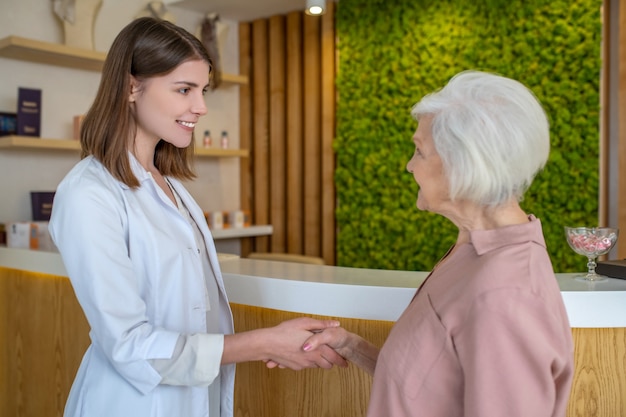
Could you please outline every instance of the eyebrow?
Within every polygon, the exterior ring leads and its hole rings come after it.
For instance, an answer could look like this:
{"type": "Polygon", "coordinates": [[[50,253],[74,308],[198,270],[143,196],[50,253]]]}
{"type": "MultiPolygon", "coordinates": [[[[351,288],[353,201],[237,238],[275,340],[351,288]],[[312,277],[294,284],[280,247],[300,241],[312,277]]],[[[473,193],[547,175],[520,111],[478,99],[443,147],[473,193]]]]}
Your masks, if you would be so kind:
{"type": "MultiPolygon", "coordinates": [[[[182,84],[191,87],[198,87],[200,86],[196,83],[187,81],[177,81],[173,83],[176,85],[182,84]]],[[[202,88],[207,88],[209,87],[209,83],[208,83],[202,88]]]]}

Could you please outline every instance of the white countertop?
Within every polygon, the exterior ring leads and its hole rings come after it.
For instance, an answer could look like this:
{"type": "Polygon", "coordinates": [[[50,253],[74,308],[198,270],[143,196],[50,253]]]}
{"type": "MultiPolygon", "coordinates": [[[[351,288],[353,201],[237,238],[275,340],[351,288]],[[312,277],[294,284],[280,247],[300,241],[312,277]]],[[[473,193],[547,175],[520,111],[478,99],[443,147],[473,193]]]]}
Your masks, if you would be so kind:
{"type": "MultiPolygon", "coordinates": [[[[395,321],[412,298],[416,289],[427,276],[428,272],[382,270],[325,266],[245,259],[232,255],[220,254],[221,267],[230,302],[299,313],[339,317],[395,321]]],[[[583,328],[626,327],[626,280],[608,278],[605,282],[589,283],[573,279],[578,274],[556,274],[572,327],[583,328]]],[[[0,247],[0,266],[16,269],[66,276],[65,268],[58,253],[0,247]]]]}

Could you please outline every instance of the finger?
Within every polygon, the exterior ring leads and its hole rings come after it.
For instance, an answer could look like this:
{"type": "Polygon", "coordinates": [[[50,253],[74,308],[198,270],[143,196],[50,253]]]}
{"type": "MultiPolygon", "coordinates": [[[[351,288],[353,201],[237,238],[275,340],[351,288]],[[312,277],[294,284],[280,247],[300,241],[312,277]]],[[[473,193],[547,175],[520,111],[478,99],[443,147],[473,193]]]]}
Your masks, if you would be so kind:
{"type": "Polygon", "coordinates": [[[309,330],[320,330],[328,328],[336,327],[340,326],[340,322],[336,320],[322,320],[316,319],[309,317],[304,317],[299,320],[302,328],[309,330]]]}
{"type": "Polygon", "coordinates": [[[330,366],[324,369],[329,369],[333,366],[346,367],[348,366],[348,361],[340,355],[333,349],[326,345],[324,345],[319,347],[321,356],[324,360],[330,364],[330,366]]]}
{"type": "Polygon", "coordinates": [[[328,335],[323,332],[319,332],[314,334],[310,337],[303,343],[302,348],[305,351],[312,351],[320,346],[324,345],[328,342],[327,337],[328,335]]]}

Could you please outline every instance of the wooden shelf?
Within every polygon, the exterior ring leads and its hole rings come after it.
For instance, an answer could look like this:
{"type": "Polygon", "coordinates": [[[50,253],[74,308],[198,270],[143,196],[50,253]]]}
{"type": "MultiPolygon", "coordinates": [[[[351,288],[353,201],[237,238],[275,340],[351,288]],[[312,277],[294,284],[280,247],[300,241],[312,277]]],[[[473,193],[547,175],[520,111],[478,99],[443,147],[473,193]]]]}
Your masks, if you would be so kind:
{"type": "Polygon", "coordinates": [[[15,59],[39,63],[93,71],[101,71],[106,55],[105,53],[93,51],[52,43],[18,37],[16,36],[10,36],[0,40],[0,56],[15,59]]]}
{"type": "MultiPolygon", "coordinates": [[[[0,39],[0,57],[2,57],[70,68],[94,71],[101,71],[106,57],[106,53],[71,47],[60,44],[52,43],[13,36],[9,36],[4,38],[0,39]]],[[[248,84],[248,78],[244,75],[226,74],[222,74],[224,85],[239,85],[248,84]]]]}
{"type": "Polygon", "coordinates": [[[211,229],[211,232],[215,240],[228,239],[233,239],[246,237],[250,237],[271,235],[273,232],[273,227],[270,225],[255,225],[257,226],[252,226],[240,228],[214,229],[211,229]]]}
{"type": "MultiPolygon", "coordinates": [[[[0,150],[7,149],[36,150],[34,149],[64,151],[80,151],[80,144],[78,140],[58,139],[52,139],[12,135],[0,137],[0,150]]],[[[195,155],[198,157],[221,158],[234,157],[249,157],[249,151],[240,149],[202,148],[195,148],[195,155]]]]}
{"type": "Polygon", "coordinates": [[[70,140],[52,139],[33,137],[12,135],[10,136],[6,136],[0,137],[0,149],[32,149],[69,151],[68,150],[80,151],[80,143],[76,140],[70,140]]]}
{"type": "Polygon", "coordinates": [[[242,149],[233,149],[211,148],[205,148],[195,147],[195,155],[198,157],[240,157],[244,158],[249,156],[249,151],[242,149]]]}

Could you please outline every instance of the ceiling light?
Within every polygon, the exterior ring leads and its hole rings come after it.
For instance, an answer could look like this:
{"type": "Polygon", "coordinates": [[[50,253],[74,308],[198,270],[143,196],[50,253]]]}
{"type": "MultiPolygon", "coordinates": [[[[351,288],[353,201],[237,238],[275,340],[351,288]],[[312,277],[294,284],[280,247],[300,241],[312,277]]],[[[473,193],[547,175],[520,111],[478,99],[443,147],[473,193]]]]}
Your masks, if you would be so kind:
{"type": "Polygon", "coordinates": [[[306,0],[306,6],[305,13],[309,15],[320,15],[324,13],[326,9],[326,0],[306,0]]]}

